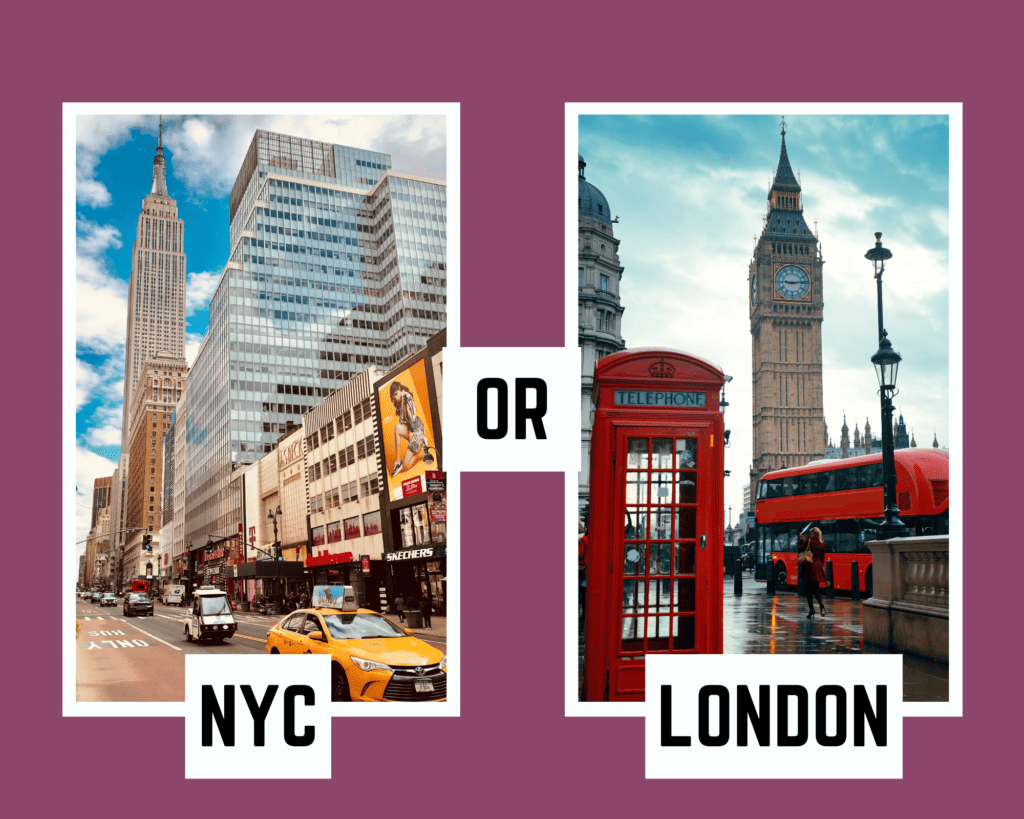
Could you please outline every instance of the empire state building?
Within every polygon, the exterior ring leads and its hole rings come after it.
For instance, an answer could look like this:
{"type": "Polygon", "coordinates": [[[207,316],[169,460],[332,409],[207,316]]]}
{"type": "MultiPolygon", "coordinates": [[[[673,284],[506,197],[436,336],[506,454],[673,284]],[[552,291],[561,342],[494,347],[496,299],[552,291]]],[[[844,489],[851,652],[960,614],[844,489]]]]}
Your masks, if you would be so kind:
{"type": "Polygon", "coordinates": [[[153,178],[151,191],[143,201],[133,248],[129,291],[125,368],[123,436],[131,429],[131,411],[134,393],[145,361],[159,352],[167,352],[176,359],[184,359],[185,341],[185,304],[186,258],[183,249],[184,225],[178,214],[176,200],[168,195],[166,179],[166,161],[163,155],[161,122],[156,156],[153,161],[153,178]]]}

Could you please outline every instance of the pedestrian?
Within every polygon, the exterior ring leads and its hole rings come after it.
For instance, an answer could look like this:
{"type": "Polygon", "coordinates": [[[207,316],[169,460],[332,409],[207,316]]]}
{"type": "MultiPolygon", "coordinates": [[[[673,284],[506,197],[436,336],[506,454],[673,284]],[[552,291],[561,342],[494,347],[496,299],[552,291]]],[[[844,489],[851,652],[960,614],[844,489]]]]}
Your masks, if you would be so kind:
{"type": "Polygon", "coordinates": [[[405,602],[403,596],[398,596],[395,600],[395,606],[400,622],[404,622],[404,617],[403,610],[405,602]]]}
{"type": "Polygon", "coordinates": [[[423,619],[425,628],[431,628],[431,616],[434,611],[428,598],[422,602],[420,609],[423,619]]]}
{"type": "Polygon", "coordinates": [[[815,527],[810,530],[808,539],[801,537],[799,541],[801,556],[798,560],[799,564],[798,581],[798,593],[802,593],[806,597],[809,609],[808,618],[812,618],[815,614],[813,599],[816,598],[820,609],[820,614],[824,617],[825,611],[819,585],[827,579],[824,570],[824,561],[825,549],[820,528],[815,527]],[[810,552],[809,560],[804,557],[805,552],[810,552]]]}

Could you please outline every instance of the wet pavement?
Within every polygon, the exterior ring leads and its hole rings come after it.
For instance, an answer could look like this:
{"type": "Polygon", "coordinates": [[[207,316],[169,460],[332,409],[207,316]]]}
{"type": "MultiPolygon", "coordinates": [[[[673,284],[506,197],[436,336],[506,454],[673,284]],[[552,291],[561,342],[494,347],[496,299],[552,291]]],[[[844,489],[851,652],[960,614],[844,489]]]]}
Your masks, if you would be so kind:
{"type": "MultiPolygon", "coordinates": [[[[742,594],[735,595],[733,575],[726,574],[724,581],[723,616],[723,651],[728,654],[839,654],[884,653],[881,648],[863,642],[862,601],[852,602],[848,594],[838,593],[831,600],[822,594],[826,615],[808,618],[807,601],[792,590],[778,592],[773,598],[767,595],[766,584],[754,581],[752,573],[743,573],[742,594]]],[[[903,660],[904,702],[948,702],[948,665],[905,653],[903,660]]],[[[583,649],[580,625],[579,666],[582,683],[583,649]]]]}

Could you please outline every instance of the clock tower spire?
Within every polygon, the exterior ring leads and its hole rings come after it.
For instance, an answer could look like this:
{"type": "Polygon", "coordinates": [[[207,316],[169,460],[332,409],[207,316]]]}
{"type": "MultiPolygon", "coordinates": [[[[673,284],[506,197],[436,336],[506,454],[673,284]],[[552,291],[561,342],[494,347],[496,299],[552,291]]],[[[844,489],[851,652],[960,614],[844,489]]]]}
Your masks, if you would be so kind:
{"type": "Polygon", "coordinates": [[[778,165],[767,194],[767,213],[748,268],[749,311],[752,340],[753,422],[753,461],[750,475],[752,497],[756,497],[756,483],[766,472],[786,466],[794,467],[824,456],[825,425],[823,412],[821,336],[823,313],[823,261],[817,236],[805,221],[801,185],[791,166],[786,141],[787,128],[783,118],[781,125],[781,147],[778,165]]]}

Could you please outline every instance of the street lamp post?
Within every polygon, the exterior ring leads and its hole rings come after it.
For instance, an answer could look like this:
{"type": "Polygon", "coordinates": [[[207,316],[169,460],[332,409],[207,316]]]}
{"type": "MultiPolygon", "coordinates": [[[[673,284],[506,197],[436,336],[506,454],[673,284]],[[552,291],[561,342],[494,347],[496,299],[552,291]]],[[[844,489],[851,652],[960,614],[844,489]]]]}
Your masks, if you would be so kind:
{"type": "Polygon", "coordinates": [[[278,519],[281,515],[281,509],[279,504],[275,510],[268,510],[268,519],[272,521],[274,532],[274,539],[275,555],[279,560],[280,556],[280,549],[278,539],[278,519]]]}
{"type": "Polygon", "coordinates": [[[882,528],[882,539],[903,536],[905,529],[904,525],[899,519],[899,510],[896,501],[896,478],[894,458],[894,444],[892,428],[893,398],[896,393],[896,379],[901,356],[892,347],[883,324],[882,276],[885,262],[892,257],[892,253],[881,245],[881,232],[875,232],[876,244],[865,255],[873,264],[877,289],[879,340],[879,348],[871,359],[876,371],[880,389],[882,420],[882,449],[884,521],[882,528]]]}

